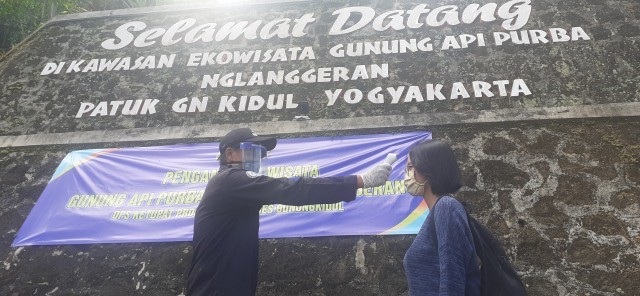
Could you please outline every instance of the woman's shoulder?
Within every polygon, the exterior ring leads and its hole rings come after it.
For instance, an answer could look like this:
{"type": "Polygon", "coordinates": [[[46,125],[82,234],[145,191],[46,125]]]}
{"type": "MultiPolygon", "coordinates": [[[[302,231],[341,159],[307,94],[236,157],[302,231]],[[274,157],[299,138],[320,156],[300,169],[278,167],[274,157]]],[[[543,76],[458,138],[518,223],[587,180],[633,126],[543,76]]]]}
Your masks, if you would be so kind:
{"type": "Polygon", "coordinates": [[[438,212],[449,213],[458,211],[465,212],[464,206],[457,200],[456,199],[452,197],[447,195],[448,196],[444,196],[440,197],[438,201],[434,210],[438,213],[438,212]]]}

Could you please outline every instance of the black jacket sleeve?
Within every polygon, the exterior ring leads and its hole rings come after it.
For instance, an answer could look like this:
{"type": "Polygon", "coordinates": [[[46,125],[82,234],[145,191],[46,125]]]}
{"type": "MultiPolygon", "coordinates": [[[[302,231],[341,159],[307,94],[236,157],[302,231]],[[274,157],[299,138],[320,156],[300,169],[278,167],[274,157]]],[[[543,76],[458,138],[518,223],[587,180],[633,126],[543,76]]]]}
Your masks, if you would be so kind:
{"type": "Polygon", "coordinates": [[[277,178],[258,175],[239,169],[234,169],[229,175],[227,179],[227,184],[222,185],[228,190],[227,194],[232,197],[228,201],[239,205],[274,204],[297,205],[320,204],[328,204],[343,201],[351,201],[355,199],[357,188],[357,178],[355,175],[340,177],[298,178],[299,179],[277,178]]]}

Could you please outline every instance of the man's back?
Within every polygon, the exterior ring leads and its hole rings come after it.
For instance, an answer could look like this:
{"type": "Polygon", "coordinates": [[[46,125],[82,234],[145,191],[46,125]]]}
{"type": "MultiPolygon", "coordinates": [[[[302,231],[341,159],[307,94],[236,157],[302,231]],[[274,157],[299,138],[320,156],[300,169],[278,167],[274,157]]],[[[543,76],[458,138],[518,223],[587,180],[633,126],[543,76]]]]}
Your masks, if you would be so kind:
{"type": "Polygon", "coordinates": [[[288,179],[261,176],[249,171],[235,168],[223,168],[208,184],[201,202],[197,209],[194,224],[194,237],[193,241],[194,255],[187,285],[187,295],[254,295],[257,284],[259,245],[259,211],[264,204],[305,205],[309,204],[330,203],[355,200],[357,186],[357,176],[288,179]]]}
{"type": "Polygon", "coordinates": [[[210,180],[201,202],[197,210],[194,223],[194,235],[193,246],[194,255],[187,286],[188,295],[254,295],[257,282],[259,212],[261,205],[244,205],[234,202],[229,191],[234,178],[233,169],[226,169],[210,180]]]}

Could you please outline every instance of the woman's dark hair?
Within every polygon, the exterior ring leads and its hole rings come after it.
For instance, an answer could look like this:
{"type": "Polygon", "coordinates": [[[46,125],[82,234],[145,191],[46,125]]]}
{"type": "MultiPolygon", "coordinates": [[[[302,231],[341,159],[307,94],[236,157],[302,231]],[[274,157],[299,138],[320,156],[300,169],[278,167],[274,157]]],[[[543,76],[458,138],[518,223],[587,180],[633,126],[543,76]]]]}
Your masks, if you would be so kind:
{"type": "Polygon", "coordinates": [[[433,193],[439,196],[454,193],[460,189],[462,185],[458,164],[452,148],[447,143],[436,140],[429,140],[417,144],[411,148],[409,155],[415,170],[417,171],[428,179],[433,193]]]}

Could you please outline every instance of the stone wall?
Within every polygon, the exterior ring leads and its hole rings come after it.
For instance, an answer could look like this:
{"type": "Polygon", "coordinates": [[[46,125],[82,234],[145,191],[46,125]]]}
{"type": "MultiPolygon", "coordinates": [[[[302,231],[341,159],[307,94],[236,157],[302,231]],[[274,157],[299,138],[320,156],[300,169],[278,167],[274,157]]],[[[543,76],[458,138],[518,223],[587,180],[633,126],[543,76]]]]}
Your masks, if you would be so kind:
{"type": "MultiPolygon", "coordinates": [[[[242,110],[240,96],[258,96],[265,98],[272,94],[291,94],[293,104],[307,102],[311,119],[326,119],[511,109],[530,109],[637,103],[639,78],[640,5],[636,0],[512,1],[483,0],[479,3],[513,10],[528,3],[531,12],[518,16],[527,23],[509,31],[504,23],[515,22],[499,15],[497,7],[491,21],[462,22],[462,13],[471,3],[462,0],[433,2],[370,0],[348,1],[326,0],[322,1],[295,1],[263,5],[146,11],[111,12],[68,17],[47,24],[5,57],[0,64],[0,136],[141,128],[286,121],[292,120],[299,110],[283,106],[279,109],[242,110]],[[304,36],[286,37],[294,29],[284,30],[283,36],[266,39],[237,37],[185,43],[189,30],[182,31],[173,37],[170,45],[163,45],[159,36],[146,41],[152,45],[135,46],[133,41],[120,49],[107,49],[101,44],[111,39],[124,43],[122,33],[116,37],[117,29],[126,24],[131,38],[137,38],[150,30],[165,30],[185,19],[196,20],[190,29],[213,22],[218,30],[229,23],[262,21],[260,28],[269,22],[286,19],[290,22],[312,13],[315,21],[305,26],[304,36]],[[336,11],[368,6],[378,16],[388,12],[403,11],[397,29],[373,30],[374,20],[352,33],[328,35],[337,21],[336,11]],[[351,46],[412,39],[428,40],[433,49],[390,53],[337,55],[331,50],[337,46],[346,51],[351,46]],[[455,6],[457,13],[450,23],[436,26],[426,25],[427,12],[420,16],[420,28],[409,28],[409,11],[421,5],[429,9],[455,6]],[[296,71],[314,70],[313,74],[324,78],[309,83],[299,82],[266,83],[267,71],[296,71]],[[189,113],[174,112],[173,106],[180,98],[209,98],[206,110],[189,113]],[[387,65],[388,76],[367,74],[368,78],[353,78],[358,66],[387,65]],[[149,113],[139,110],[138,115],[122,115],[125,100],[146,100],[149,113]],[[234,87],[207,84],[204,75],[243,76],[242,80],[232,79],[234,87]],[[214,53],[226,57],[251,53],[250,61],[204,58],[204,54],[214,53]],[[476,42],[464,47],[459,44],[465,35],[484,36],[484,46],[476,42]],[[266,54],[267,49],[289,51],[296,48],[299,54],[275,58],[275,52],[266,54]],[[137,59],[151,57],[157,62],[131,71],[137,59]],[[160,56],[176,54],[172,67],[160,67],[160,56]],[[490,84],[489,92],[475,92],[474,81],[490,84]],[[264,83],[249,83],[255,72],[264,73],[264,83]],[[521,36],[500,43],[496,34],[521,36]],[[50,63],[62,66],[59,73],[45,70],[50,63]],[[554,39],[550,33],[563,30],[565,39],[554,39]],[[342,90],[334,102],[326,93],[342,90]],[[349,74],[339,75],[332,72],[340,67],[349,74]],[[302,55],[302,48],[312,50],[314,55],[302,55]],[[226,105],[224,96],[238,98],[226,105]],[[515,86],[519,79],[529,91],[515,86]],[[321,68],[328,69],[328,75],[320,75],[321,68]],[[124,58],[130,58],[130,64],[120,64],[124,58]],[[134,29],[132,22],[146,27],[134,29]]],[[[360,14],[354,11],[344,26],[348,27],[360,21],[360,14]]]]}
{"type": "MultiPolygon", "coordinates": [[[[473,214],[499,236],[532,295],[638,295],[640,287],[640,3],[636,0],[505,1],[479,0],[479,4],[531,3],[531,12],[525,25],[515,30],[522,37],[562,30],[579,34],[571,40],[539,42],[507,42],[498,46],[493,34],[509,32],[500,19],[459,24],[376,31],[369,26],[349,34],[327,35],[339,9],[361,6],[372,7],[377,15],[394,10],[407,11],[425,3],[429,9],[449,5],[469,7],[470,1],[358,0],[291,1],[244,7],[176,7],[115,11],[65,16],[48,23],[0,60],[0,295],[182,295],[192,250],[190,243],[141,243],[11,247],[13,239],[62,159],[70,151],[93,148],[132,147],[197,142],[215,142],[230,129],[246,124],[258,133],[286,137],[365,134],[428,130],[454,146],[463,170],[465,184],[457,198],[468,203],[473,214]],[[184,19],[193,18],[198,24],[298,18],[312,12],[316,19],[300,37],[228,40],[161,45],[157,37],[153,45],[112,50],[100,46],[123,24],[143,21],[149,29],[166,28],[184,19]],[[388,64],[389,77],[323,82],[201,87],[204,75],[340,67],[349,69],[372,64],[388,64]],[[187,66],[190,53],[239,52],[312,47],[316,58],[187,66]],[[336,58],[330,49],[341,44],[432,38],[435,50],[336,58]],[[303,108],[243,111],[218,108],[225,96],[266,96],[270,94],[291,94],[295,104],[307,102],[311,121],[291,121],[303,108]],[[103,71],[83,70],[92,60],[146,57],[177,54],[173,68],[103,71]],[[111,106],[127,100],[157,101],[153,113],[125,115],[116,111],[78,112],[88,104],[111,106]],[[473,94],[473,82],[508,81],[512,85],[519,78],[529,89],[501,95],[498,85],[492,85],[492,93],[473,94]],[[210,97],[207,109],[182,114],[171,108],[179,99],[210,97]],[[448,35],[459,39],[466,34],[486,37],[486,45],[442,49],[448,35]],[[382,103],[366,96],[371,89],[398,91],[403,85],[402,98],[394,102],[389,92],[382,103]],[[47,63],[66,63],[59,74],[44,74],[47,63]],[[349,89],[366,95],[359,103],[344,97],[349,89]],[[429,87],[443,87],[442,96],[429,101],[429,87]],[[340,99],[332,104],[325,92],[342,89],[340,99]],[[67,66],[81,60],[86,61],[76,70],[67,66]],[[471,93],[466,97],[459,86],[471,93]]],[[[410,235],[262,239],[258,295],[407,295],[407,288],[401,262],[414,236],[410,235]]]]}
{"type": "MultiPolygon", "coordinates": [[[[469,203],[473,213],[502,239],[509,255],[532,295],[636,295],[640,289],[640,185],[640,119],[609,118],[594,120],[571,120],[498,124],[457,125],[379,130],[367,132],[391,132],[413,130],[431,130],[434,137],[453,144],[462,168],[465,185],[457,197],[469,203]]],[[[190,243],[148,243],[10,247],[11,242],[58,164],[68,151],[93,147],[76,145],[20,148],[3,148],[0,152],[0,256],[0,295],[178,295],[182,293],[191,254],[190,243]]],[[[408,295],[402,264],[403,257],[413,238],[412,234],[397,236],[361,236],[273,239],[261,240],[258,295],[408,295]]],[[[154,142],[125,144],[120,146],[158,144],[154,142]]],[[[335,131],[317,135],[334,135],[335,131]]]]}

